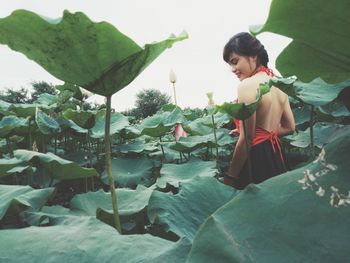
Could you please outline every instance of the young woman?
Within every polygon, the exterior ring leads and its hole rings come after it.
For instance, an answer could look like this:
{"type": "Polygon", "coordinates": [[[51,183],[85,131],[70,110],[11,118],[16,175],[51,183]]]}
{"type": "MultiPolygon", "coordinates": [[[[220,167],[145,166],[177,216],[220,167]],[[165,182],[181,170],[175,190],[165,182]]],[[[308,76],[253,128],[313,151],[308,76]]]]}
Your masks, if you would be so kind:
{"type": "MultiPolygon", "coordinates": [[[[231,185],[241,190],[250,183],[248,161],[248,153],[250,156],[252,177],[253,183],[259,183],[269,178],[277,175],[286,171],[286,167],[278,136],[283,136],[294,132],[295,127],[295,123],[287,95],[277,88],[271,87],[270,93],[264,94],[259,104],[255,113],[249,118],[245,120],[246,132],[245,134],[242,121],[236,120],[237,132],[239,136],[228,171],[224,179],[225,184],[231,185]],[[246,138],[248,143],[248,150],[245,142],[246,138]]],[[[230,65],[232,71],[237,77],[241,81],[238,87],[238,102],[248,104],[252,103],[256,100],[257,92],[260,83],[265,83],[274,75],[271,69],[267,67],[268,59],[268,55],[264,47],[259,40],[247,33],[239,33],[232,37],[224,47],[223,56],[224,60],[230,65]]]]}

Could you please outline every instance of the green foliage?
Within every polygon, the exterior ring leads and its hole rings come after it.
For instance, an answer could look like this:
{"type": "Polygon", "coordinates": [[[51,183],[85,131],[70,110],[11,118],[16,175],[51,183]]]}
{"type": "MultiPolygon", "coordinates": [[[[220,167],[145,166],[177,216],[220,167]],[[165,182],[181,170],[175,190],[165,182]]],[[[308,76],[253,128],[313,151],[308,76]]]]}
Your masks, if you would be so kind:
{"type": "MultiPolygon", "coordinates": [[[[118,186],[122,187],[135,188],[138,184],[142,184],[148,186],[150,186],[152,182],[152,172],[153,164],[149,159],[145,158],[119,158],[112,160],[113,177],[116,182],[118,186]]],[[[102,174],[102,180],[108,185],[108,178],[105,170],[102,174]]]]}
{"type": "Polygon", "coordinates": [[[160,177],[157,179],[156,184],[159,188],[165,188],[168,184],[178,188],[180,183],[184,183],[190,181],[197,176],[207,176],[214,177],[218,172],[216,168],[216,163],[213,161],[207,161],[207,162],[200,160],[192,160],[184,164],[164,164],[160,172],[160,177]]]}
{"type": "MultiPolygon", "coordinates": [[[[331,123],[320,123],[315,124],[313,128],[314,138],[314,145],[321,149],[325,145],[333,141],[342,136],[350,131],[350,125],[343,125],[331,123]]],[[[301,148],[305,148],[309,146],[311,142],[310,137],[310,128],[308,128],[304,131],[301,131],[293,135],[287,136],[288,140],[291,140],[290,144],[297,147],[301,148]]]]}
{"type": "Polygon", "coordinates": [[[44,134],[48,135],[52,134],[56,134],[61,131],[60,125],[58,124],[56,120],[45,113],[44,112],[37,109],[35,117],[35,120],[37,124],[40,131],[44,134]]]}
{"type": "Polygon", "coordinates": [[[0,92],[0,100],[2,100],[9,103],[16,103],[18,104],[23,103],[27,103],[28,101],[28,96],[27,98],[28,91],[27,89],[22,87],[18,90],[9,89],[9,88],[4,91],[5,92],[0,92]]]}
{"type": "Polygon", "coordinates": [[[29,186],[4,185],[3,185],[0,185],[0,223],[6,213],[19,214],[19,212],[23,211],[25,207],[31,207],[36,210],[42,207],[52,195],[55,189],[54,188],[38,189],[34,189],[29,186]]]}
{"type": "Polygon", "coordinates": [[[35,81],[31,83],[31,84],[33,88],[33,92],[31,94],[31,100],[28,102],[33,102],[37,101],[39,97],[43,94],[56,95],[57,93],[57,91],[53,85],[44,81],[35,81]]]}
{"type": "Polygon", "coordinates": [[[98,175],[95,169],[91,168],[85,168],[81,167],[75,163],[61,158],[49,152],[45,154],[43,153],[36,152],[25,150],[15,150],[14,153],[14,157],[24,162],[32,162],[34,166],[44,167],[50,175],[57,179],[66,180],[70,180],[80,178],[85,178],[94,176],[98,175]]]}
{"type": "Polygon", "coordinates": [[[210,216],[198,231],[193,243],[193,247],[186,262],[311,262],[345,262],[349,256],[349,252],[346,247],[336,245],[347,241],[349,232],[348,221],[350,214],[348,207],[333,208],[330,204],[337,205],[341,196],[347,196],[350,184],[350,179],[348,169],[348,153],[350,149],[350,138],[349,132],[342,137],[326,146],[316,161],[301,168],[273,178],[257,186],[253,185],[236,195],[233,199],[210,216]],[[333,192],[332,186],[338,188],[338,192],[333,192]],[[319,186],[325,190],[324,195],[319,190],[319,186]],[[205,253],[209,246],[211,253],[205,253]]]}
{"type": "Polygon", "coordinates": [[[144,119],[145,118],[153,115],[161,109],[163,105],[165,105],[169,103],[171,99],[171,97],[165,93],[163,93],[156,89],[146,89],[148,90],[143,90],[137,93],[136,95],[135,108],[129,111],[128,115],[135,117],[136,120],[144,119]]]}
{"type": "Polygon", "coordinates": [[[8,137],[11,133],[13,134],[17,129],[28,126],[28,119],[23,118],[19,118],[15,116],[6,116],[0,120],[0,137],[5,138],[3,137],[8,137]]]}
{"type": "Polygon", "coordinates": [[[141,134],[146,135],[153,137],[160,137],[166,134],[172,129],[173,129],[176,123],[181,123],[185,121],[185,118],[182,112],[179,108],[176,108],[172,111],[158,112],[158,113],[152,116],[145,119],[141,124],[136,126],[136,128],[143,132],[141,132],[141,134]]]}
{"type": "Polygon", "coordinates": [[[204,135],[198,136],[194,136],[182,137],[176,142],[172,142],[167,144],[168,147],[174,150],[185,153],[189,153],[192,152],[197,149],[204,147],[212,148],[216,148],[218,146],[223,146],[231,144],[236,140],[230,136],[229,135],[229,130],[225,129],[221,129],[217,130],[216,135],[216,140],[211,128],[211,133],[204,135]]]}
{"type": "Polygon", "coordinates": [[[340,0],[335,3],[331,1],[328,2],[316,0],[305,1],[301,0],[290,1],[278,0],[273,0],[270,9],[268,18],[264,25],[256,27],[251,27],[251,31],[256,34],[268,31],[292,38],[294,40],[283,51],[278,57],[275,65],[282,75],[287,76],[296,75],[301,81],[308,82],[319,77],[330,83],[335,83],[350,79],[350,52],[348,45],[350,38],[350,33],[348,25],[350,24],[350,18],[348,14],[349,4],[347,0],[340,0]]]}
{"type": "Polygon", "coordinates": [[[159,224],[164,225],[165,231],[172,231],[180,237],[185,237],[192,241],[200,226],[206,219],[209,216],[231,199],[238,192],[233,189],[219,182],[215,178],[209,177],[202,172],[202,176],[193,177],[186,183],[180,185],[179,193],[175,195],[168,193],[164,193],[157,191],[153,191],[152,195],[149,201],[148,216],[152,223],[156,222],[159,224]]]}
{"type": "MultiPolygon", "coordinates": [[[[112,113],[111,116],[111,121],[110,134],[112,135],[119,132],[123,129],[129,125],[128,119],[123,115],[119,113],[112,113]]],[[[105,124],[106,120],[105,115],[105,111],[102,111],[104,115],[96,120],[94,127],[91,128],[91,137],[94,138],[103,138],[105,134],[105,124]]]]}
{"type": "Polygon", "coordinates": [[[270,84],[278,87],[287,94],[295,98],[304,103],[317,107],[326,105],[331,102],[335,100],[340,93],[346,88],[350,87],[350,79],[339,83],[333,84],[329,84],[325,82],[319,78],[315,79],[308,83],[305,83],[298,80],[289,78],[285,79],[273,78],[275,79],[271,79],[270,84]]]}
{"type": "Polygon", "coordinates": [[[257,95],[256,101],[248,105],[247,105],[243,103],[225,103],[221,105],[213,107],[212,111],[214,113],[218,111],[222,113],[225,113],[240,120],[244,120],[248,118],[255,112],[260,101],[263,95],[269,92],[270,90],[270,86],[265,83],[266,84],[260,84],[259,87],[257,95]]]}
{"type": "Polygon", "coordinates": [[[43,18],[35,13],[24,10],[17,10],[7,17],[0,19],[0,43],[8,45],[11,49],[21,52],[36,62],[53,75],[63,81],[77,85],[95,93],[105,96],[110,96],[123,88],[133,80],[155,59],[167,48],[171,47],[173,43],[188,38],[187,34],[179,37],[171,37],[163,41],[147,45],[142,49],[132,40],[123,34],[107,22],[93,23],[85,14],[78,12],[74,14],[64,11],[63,18],[55,21],[43,18]],[[40,41],[37,35],[38,31],[41,35],[40,41]]]}

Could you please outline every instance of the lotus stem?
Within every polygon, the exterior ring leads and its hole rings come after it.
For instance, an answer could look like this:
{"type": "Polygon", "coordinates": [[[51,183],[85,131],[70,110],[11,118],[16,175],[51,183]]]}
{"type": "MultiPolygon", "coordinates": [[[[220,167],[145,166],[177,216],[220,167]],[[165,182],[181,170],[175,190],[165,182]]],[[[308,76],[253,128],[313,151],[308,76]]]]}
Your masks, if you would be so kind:
{"type": "Polygon", "coordinates": [[[11,157],[12,159],[14,157],[12,145],[11,141],[10,140],[8,136],[6,139],[7,147],[11,157]]]}
{"type": "Polygon", "coordinates": [[[31,119],[30,117],[28,126],[29,140],[29,145],[28,149],[30,150],[32,149],[33,141],[32,143],[32,138],[31,123],[31,119]]]}
{"type": "Polygon", "coordinates": [[[249,181],[250,183],[253,182],[252,171],[252,167],[250,155],[249,149],[248,138],[247,140],[246,124],[244,119],[242,122],[243,124],[244,136],[246,148],[247,154],[248,173],[249,177],[249,181]]]}
{"type": "Polygon", "coordinates": [[[162,143],[162,138],[160,135],[159,140],[160,138],[160,144],[161,148],[164,161],[166,161],[166,159],[164,149],[162,143]]]}
{"type": "Polygon", "coordinates": [[[173,86],[174,100],[176,107],[177,105],[177,100],[176,95],[175,82],[173,82],[173,86]]]}
{"type": "Polygon", "coordinates": [[[55,133],[54,138],[54,152],[56,156],[57,154],[57,133],[55,133]]]}
{"type": "Polygon", "coordinates": [[[107,96],[106,111],[105,133],[105,152],[106,168],[109,181],[111,196],[112,205],[113,213],[114,225],[117,230],[120,234],[122,234],[120,221],[117,203],[117,197],[115,188],[114,181],[112,174],[111,153],[110,132],[110,128],[111,106],[111,96],[107,96]]]}
{"type": "Polygon", "coordinates": [[[310,117],[310,143],[311,153],[313,158],[315,157],[314,144],[314,130],[313,128],[315,120],[314,117],[315,116],[314,111],[314,107],[312,104],[311,108],[310,117]]]}
{"type": "Polygon", "coordinates": [[[218,167],[219,156],[218,145],[216,132],[216,128],[214,114],[211,114],[213,129],[214,136],[216,147],[215,146],[216,150],[216,157],[217,165],[218,167]]]}

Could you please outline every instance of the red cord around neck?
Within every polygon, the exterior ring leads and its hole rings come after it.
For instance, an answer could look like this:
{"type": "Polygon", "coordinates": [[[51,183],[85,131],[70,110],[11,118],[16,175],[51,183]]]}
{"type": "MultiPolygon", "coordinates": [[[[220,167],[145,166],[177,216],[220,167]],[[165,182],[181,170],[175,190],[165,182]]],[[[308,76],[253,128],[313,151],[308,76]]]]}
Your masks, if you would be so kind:
{"type": "Polygon", "coordinates": [[[273,76],[271,77],[275,76],[274,72],[271,69],[264,66],[259,66],[254,72],[252,75],[252,76],[260,72],[264,72],[269,76],[273,76]]]}

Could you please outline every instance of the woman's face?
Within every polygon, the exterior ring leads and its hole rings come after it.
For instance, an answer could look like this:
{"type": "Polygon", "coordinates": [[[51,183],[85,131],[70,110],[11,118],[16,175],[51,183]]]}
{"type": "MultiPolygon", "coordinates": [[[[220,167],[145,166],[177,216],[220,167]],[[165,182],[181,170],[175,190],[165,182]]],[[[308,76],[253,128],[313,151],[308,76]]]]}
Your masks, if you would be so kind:
{"type": "Polygon", "coordinates": [[[256,69],[256,58],[258,57],[245,56],[239,55],[233,52],[230,56],[229,59],[229,65],[231,66],[231,70],[237,77],[240,81],[241,81],[253,75],[253,74],[256,69]]]}

